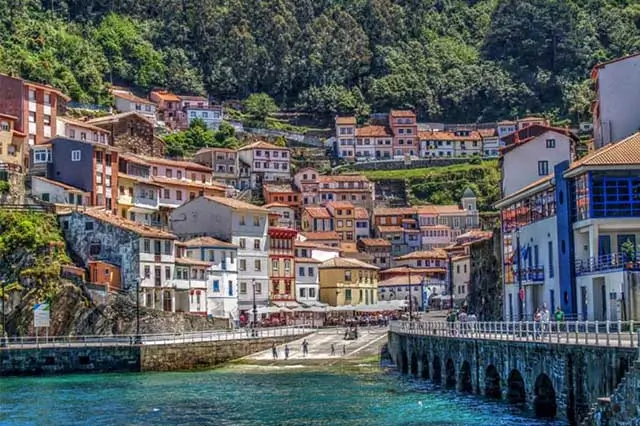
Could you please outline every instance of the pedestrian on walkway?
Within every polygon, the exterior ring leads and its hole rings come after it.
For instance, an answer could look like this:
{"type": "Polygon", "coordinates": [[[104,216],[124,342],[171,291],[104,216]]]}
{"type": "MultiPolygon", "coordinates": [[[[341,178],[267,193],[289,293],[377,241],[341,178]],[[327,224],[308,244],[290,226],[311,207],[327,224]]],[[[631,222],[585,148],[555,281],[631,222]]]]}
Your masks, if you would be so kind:
{"type": "Polygon", "coordinates": [[[273,359],[278,359],[278,352],[275,343],[273,343],[272,346],[272,353],[273,359]]]}
{"type": "Polygon", "coordinates": [[[334,356],[335,354],[335,346],[332,342],[331,347],[331,356],[334,356]]]}
{"type": "Polygon", "coordinates": [[[303,351],[303,355],[305,358],[308,354],[308,343],[305,338],[305,340],[303,340],[302,347],[303,351]]]}
{"type": "Polygon", "coordinates": [[[285,345],[284,352],[285,356],[285,360],[288,360],[289,354],[289,349],[288,345],[285,345]]]}
{"type": "Polygon", "coordinates": [[[343,345],[343,349],[342,353],[343,351],[343,356],[347,355],[346,354],[346,345],[343,345]]]}

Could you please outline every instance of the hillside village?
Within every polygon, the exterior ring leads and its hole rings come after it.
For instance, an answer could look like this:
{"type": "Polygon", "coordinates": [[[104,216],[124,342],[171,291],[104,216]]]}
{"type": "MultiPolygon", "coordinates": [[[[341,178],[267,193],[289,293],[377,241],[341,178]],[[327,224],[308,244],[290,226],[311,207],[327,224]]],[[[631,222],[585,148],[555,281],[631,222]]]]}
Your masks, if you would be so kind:
{"type": "MultiPolygon", "coordinates": [[[[63,272],[103,293],[136,293],[145,308],[246,321],[256,308],[260,314],[342,306],[373,307],[381,302],[398,301],[416,311],[464,305],[486,320],[530,316],[543,302],[577,318],[614,320],[637,315],[629,297],[636,256],[635,168],[640,164],[636,118],[621,114],[612,99],[629,99],[611,80],[624,68],[636,66],[640,58],[636,55],[596,66],[593,76],[597,89],[593,125],[555,126],[546,118],[533,116],[478,126],[419,123],[414,110],[394,110],[369,117],[336,116],[334,131],[323,146],[337,164],[349,165],[344,172],[295,162],[292,148],[271,138],[247,134],[237,147],[205,146],[187,158],[168,158],[164,137],[200,124],[215,132],[228,120],[239,134],[249,133],[226,115],[225,108],[205,98],[154,90],[144,98],[125,88],[113,88],[114,109],[98,114],[71,114],[70,97],[54,87],[0,74],[0,172],[3,208],[55,212],[73,260],[63,272]],[[400,169],[442,166],[438,161],[479,162],[498,159],[502,176],[499,201],[492,207],[500,211],[500,230],[482,220],[476,192],[464,187],[454,204],[416,204],[405,198],[392,204],[376,183],[357,170],[359,164],[372,164],[384,170],[396,163],[400,169]],[[578,159],[583,142],[578,135],[593,131],[588,154],[578,159]],[[489,261],[499,266],[493,271],[483,270],[489,261]]],[[[640,76],[633,76],[632,87],[640,87],[640,76]]]]}

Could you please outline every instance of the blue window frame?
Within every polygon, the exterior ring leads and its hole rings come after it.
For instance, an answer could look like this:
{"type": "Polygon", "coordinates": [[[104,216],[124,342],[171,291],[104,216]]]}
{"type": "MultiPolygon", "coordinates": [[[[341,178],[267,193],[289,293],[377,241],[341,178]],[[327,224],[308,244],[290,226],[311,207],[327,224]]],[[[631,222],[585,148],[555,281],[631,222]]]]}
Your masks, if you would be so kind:
{"type": "Polygon", "coordinates": [[[233,283],[234,282],[230,281],[228,283],[228,296],[233,296],[233,283]]]}
{"type": "Polygon", "coordinates": [[[214,280],[213,283],[213,291],[215,292],[219,292],[220,290],[219,280],[214,280]]]}
{"type": "Polygon", "coordinates": [[[640,176],[617,176],[592,174],[590,187],[591,191],[591,217],[598,218],[623,217],[640,217],[640,176]]]}

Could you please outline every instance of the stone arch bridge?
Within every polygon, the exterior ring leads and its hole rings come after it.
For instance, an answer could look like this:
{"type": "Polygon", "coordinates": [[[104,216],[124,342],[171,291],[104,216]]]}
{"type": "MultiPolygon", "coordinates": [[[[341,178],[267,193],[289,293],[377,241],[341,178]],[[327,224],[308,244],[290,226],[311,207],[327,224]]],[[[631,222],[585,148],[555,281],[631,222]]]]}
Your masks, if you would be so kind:
{"type": "Polygon", "coordinates": [[[610,396],[637,355],[637,349],[633,345],[609,347],[558,341],[554,342],[524,341],[497,336],[461,336],[426,333],[414,333],[392,325],[390,329],[388,346],[389,354],[400,372],[435,382],[447,388],[504,400],[518,404],[527,404],[540,417],[565,417],[571,424],[575,424],[585,417],[599,397],[610,396]]]}

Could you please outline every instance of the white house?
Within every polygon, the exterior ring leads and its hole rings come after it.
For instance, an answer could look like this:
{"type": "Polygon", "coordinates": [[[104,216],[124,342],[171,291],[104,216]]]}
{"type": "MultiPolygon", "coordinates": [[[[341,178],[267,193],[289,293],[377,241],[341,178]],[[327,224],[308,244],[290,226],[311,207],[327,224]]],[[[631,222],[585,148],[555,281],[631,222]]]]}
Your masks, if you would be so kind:
{"type": "Polygon", "coordinates": [[[91,193],[86,192],[76,187],[35,175],[31,177],[31,194],[44,201],[59,204],[63,204],[80,205],[85,206],[90,205],[91,197],[91,193]]]}
{"type": "Polygon", "coordinates": [[[321,262],[315,259],[307,257],[297,257],[295,260],[295,265],[297,269],[296,274],[296,301],[303,304],[312,304],[319,301],[319,283],[318,266],[321,262]]]}
{"type": "Polygon", "coordinates": [[[335,122],[336,137],[334,143],[334,150],[337,156],[341,158],[355,158],[356,130],[356,118],[352,116],[347,117],[336,117],[335,122]]]}
{"type": "Polygon", "coordinates": [[[502,185],[502,193],[505,197],[518,191],[530,184],[552,173],[556,165],[564,161],[573,159],[574,151],[574,143],[578,140],[577,136],[565,129],[533,125],[517,131],[503,138],[506,145],[501,149],[502,185]]]}
{"type": "Polygon", "coordinates": [[[268,213],[275,218],[275,227],[291,228],[296,229],[295,211],[293,208],[283,203],[275,202],[262,206],[270,212],[268,213]]]}
{"type": "Polygon", "coordinates": [[[290,149],[274,145],[263,141],[259,141],[242,147],[238,151],[238,157],[242,168],[246,169],[250,176],[250,185],[252,189],[260,186],[264,183],[288,182],[291,180],[290,159],[290,149]]]}
{"type": "Polygon", "coordinates": [[[390,159],[393,154],[393,135],[389,129],[385,126],[374,125],[364,126],[365,127],[356,128],[355,132],[356,136],[355,154],[356,160],[390,159]]]}
{"type": "Polygon", "coordinates": [[[340,256],[340,251],[339,247],[332,247],[322,244],[309,241],[304,241],[304,236],[299,233],[297,237],[297,241],[295,243],[295,252],[296,258],[310,258],[322,262],[340,256]]]}
{"type": "Polygon", "coordinates": [[[116,110],[124,113],[127,112],[136,112],[150,119],[155,123],[156,121],[156,104],[149,100],[138,97],[128,90],[124,89],[113,89],[111,92],[114,97],[116,110]]]}
{"type": "Polygon", "coordinates": [[[599,148],[609,143],[623,139],[636,132],[640,127],[640,117],[638,113],[640,106],[640,53],[639,53],[596,65],[592,72],[592,78],[595,82],[596,100],[592,107],[593,119],[594,143],[595,147],[599,148]]]}
{"type": "Polygon", "coordinates": [[[186,241],[180,244],[186,258],[208,264],[206,286],[207,314],[214,317],[235,320],[239,319],[238,307],[237,260],[237,246],[211,237],[198,237],[186,241]]]}
{"type": "Polygon", "coordinates": [[[173,232],[183,238],[191,239],[196,237],[209,236],[230,243],[238,247],[237,253],[238,289],[238,307],[240,314],[247,313],[252,309],[253,301],[253,291],[255,287],[255,301],[258,306],[266,306],[268,294],[268,249],[267,243],[268,209],[230,198],[205,196],[201,196],[186,203],[177,208],[170,214],[169,225],[173,232]]]}
{"type": "Polygon", "coordinates": [[[480,129],[479,132],[482,138],[483,158],[498,158],[500,154],[500,149],[504,146],[498,134],[497,129],[480,129]]]}
{"type": "Polygon", "coordinates": [[[220,106],[210,106],[204,107],[190,106],[185,108],[189,126],[190,126],[192,121],[196,119],[201,119],[209,129],[216,131],[218,130],[223,120],[223,108],[220,106]]]}
{"type": "Polygon", "coordinates": [[[201,315],[207,315],[208,309],[207,288],[207,284],[209,277],[208,271],[211,266],[209,262],[202,261],[184,257],[177,257],[175,265],[175,275],[173,280],[173,284],[175,289],[175,311],[180,312],[186,312],[201,315]]]}

